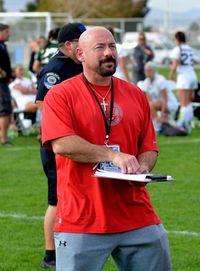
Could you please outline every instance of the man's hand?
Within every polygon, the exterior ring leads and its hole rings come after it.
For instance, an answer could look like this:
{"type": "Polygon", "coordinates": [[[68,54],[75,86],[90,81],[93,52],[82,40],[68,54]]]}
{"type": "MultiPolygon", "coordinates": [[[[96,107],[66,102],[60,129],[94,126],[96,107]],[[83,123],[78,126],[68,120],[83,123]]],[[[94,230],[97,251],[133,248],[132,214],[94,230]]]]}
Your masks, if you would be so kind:
{"type": "MultiPolygon", "coordinates": [[[[111,154],[113,155],[112,162],[113,164],[121,168],[122,169],[122,173],[137,174],[148,174],[149,172],[149,168],[143,156],[143,159],[140,158],[140,164],[137,158],[135,156],[120,152],[115,152],[111,154]]],[[[129,182],[129,184],[135,186],[139,187],[143,187],[146,186],[147,183],[143,182],[129,182]]]]}
{"type": "Polygon", "coordinates": [[[2,79],[6,78],[6,74],[7,75],[5,71],[1,68],[0,69],[0,79],[2,79]]]}
{"type": "Polygon", "coordinates": [[[22,89],[22,85],[20,84],[15,84],[14,88],[15,86],[15,89],[20,90],[22,89]]]}
{"type": "Polygon", "coordinates": [[[114,165],[120,167],[122,169],[122,173],[138,173],[138,169],[140,172],[140,166],[138,162],[136,157],[133,155],[128,154],[116,151],[112,153],[113,158],[111,160],[114,165]]]}

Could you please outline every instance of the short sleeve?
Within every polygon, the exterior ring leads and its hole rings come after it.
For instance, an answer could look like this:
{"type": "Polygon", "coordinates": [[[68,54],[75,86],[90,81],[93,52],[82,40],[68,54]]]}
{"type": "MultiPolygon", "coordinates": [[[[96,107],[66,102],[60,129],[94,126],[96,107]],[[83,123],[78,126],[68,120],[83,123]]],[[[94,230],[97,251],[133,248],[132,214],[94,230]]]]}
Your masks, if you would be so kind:
{"type": "Polygon", "coordinates": [[[60,86],[61,85],[57,85],[57,86],[51,89],[47,94],[44,100],[43,106],[42,121],[42,142],[44,146],[45,147],[51,149],[51,140],[62,137],[76,134],[73,126],[73,122],[71,112],[71,107],[69,103],[70,99],[66,99],[66,97],[62,92],[62,94],[57,92],[57,90],[61,91],[60,86]]]}
{"type": "Polygon", "coordinates": [[[162,76],[160,76],[158,80],[158,86],[159,90],[161,90],[166,89],[166,91],[168,87],[167,80],[162,76]]]}
{"type": "Polygon", "coordinates": [[[54,72],[45,72],[38,81],[38,90],[36,98],[36,100],[41,101],[43,101],[45,96],[50,89],[54,86],[61,82],[61,78],[59,74],[54,72]]]}
{"type": "Polygon", "coordinates": [[[123,48],[121,44],[117,44],[117,51],[119,59],[120,58],[125,57],[129,56],[128,55],[127,51],[123,48]]]}
{"type": "Polygon", "coordinates": [[[178,59],[176,60],[180,59],[180,48],[178,47],[176,47],[172,50],[171,55],[172,60],[173,59],[178,59]]]}
{"type": "Polygon", "coordinates": [[[139,81],[138,80],[137,85],[142,91],[146,93],[147,91],[148,93],[147,81],[145,80],[141,80],[143,81],[139,81]]]}

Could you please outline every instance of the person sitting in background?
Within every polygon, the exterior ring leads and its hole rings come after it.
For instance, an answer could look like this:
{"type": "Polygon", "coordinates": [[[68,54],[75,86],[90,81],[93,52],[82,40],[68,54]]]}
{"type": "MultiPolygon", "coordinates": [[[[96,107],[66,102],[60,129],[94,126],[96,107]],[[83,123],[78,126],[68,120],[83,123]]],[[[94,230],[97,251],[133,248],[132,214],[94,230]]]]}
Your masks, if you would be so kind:
{"type": "Polygon", "coordinates": [[[11,90],[11,95],[14,100],[16,104],[16,106],[19,110],[31,113],[35,113],[37,110],[37,106],[35,103],[35,99],[37,91],[35,85],[29,78],[25,77],[24,76],[24,67],[20,64],[18,64],[15,68],[14,72],[15,74],[15,79],[9,84],[10,92],[11,90]]]}
{"type": "MultiPolygon", "coordinates": [[[[170,84],[165,78],[165,77],[157,73],[155,64],[152,62],[147,62],[144,67],[144,70],[146,78],[144,81],[139,81],[137,85],[145,92],[150,104],[151,112],[156,131],[159,131],[163,122],[169,122],[173,120],[178,109],[179,103],[176,97],[173,93],[171,87],[170,89],[170,84]]],[[[173,123],[174,125],[174,120],[173,123]]]]}
{"type": "MultiPolygon", "coordinates": [[[[129,72],[128,74],[127,64],[129,61],[129,57],[127,51],[123,48],[121,44],[117,43],[116,42],[116,46],[118,55],[118,64],[116,68],[116,73],[115,71],[114,76],[127,81],[130,81],[129,72]]],[[[107,29],[111,32],[115,39],[115,33],[113,28],[111,27],[107,27],[107,29]]]]}
{"type": "Polygon", "coordinates": [[[39,51],[35,59],[33,64],[33,68],[32,68],[35,73],[39,73],[44,66],[49,63],[50,58],[55,54],[58,49],[58,43],[57,39],[60,28],[55,28],[49,31],[48,40],[46,46],[39,51]]]}
{"type": "Polygon", "coordinates": [[[144,66],[146,62],[153,60],[154,56],[154,54],[151,48],[146,43],[146,38],[144,33],[142,32],[140,32],[138,38],[138,45],[134,48],[133,57],[133,81],[136,85],[137,83],[137,82],[145,79],[144,66]]]}

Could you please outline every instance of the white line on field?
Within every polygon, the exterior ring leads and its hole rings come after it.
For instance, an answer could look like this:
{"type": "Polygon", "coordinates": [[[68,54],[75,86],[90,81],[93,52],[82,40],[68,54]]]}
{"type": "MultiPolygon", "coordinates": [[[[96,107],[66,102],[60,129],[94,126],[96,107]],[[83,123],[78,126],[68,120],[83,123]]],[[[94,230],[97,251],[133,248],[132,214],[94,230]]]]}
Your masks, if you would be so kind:
{"type": "Polygon", "coordinates": [[[0,218],[9,218],[20,219],[35,220],[41,220],[45,217],[39,216],[31,216],[24,214],[8,213],[0,213],[0,218]]]}
{"type": "Polygon", "coordinates": [[[196,236],[200,236],[200,232],[186,231],[167,231],[168,234],[181,235],[196,236]]]}
{"type": "MultiPolygon", "coordinates": [[[[170,140],[166,138],[166,141],[160,142],[159,141],[159,146],[162,145],[167,145],[171,144],[169,145],[182,144],[187,144],[196,143],[200,142],[200,139],[199,138],[191,139],[188,138],[188,140],[170,140]]],[[[14,152],[17,151],[21,151],[25,149],[28,150],[37,150],[39,151],[40,146],[29,146],[19,147],[15,146],[11,148],[6,148],[6,151],[10,151],[14,152]]]]}
{"type": "Polygon", "coordinates": [[[194,139],[186,140],[178,140],[172,141],[174,140],[167,140],[166,138],[166,141],[160,142],[157,144],[162,145],[166,145],[171,144],[169,145],[174,144],[183,144],[192,143],[196,143],[200,142],[200,139],[198,138],[194,139]]]}
{"type": "Polygon", "coordinates": [[[3,149],[7,151],[13,151],[11,152],[18,151],[22,151],[26,149],[27,150],[38,150],[38,152],[40,148],[39,144],[38,146],[29,146],[19,147],[13,146],[12,148],[8,148],[4,149],[6,148],[3,149]]]}
{"type": "MultiPolygon", "coordinates": [[[[0,213],[0,218],[9,218],[18,219],[35,220],[42,220],[45,218],[42,216],[31,216],[24,214],[8,213],[0,213]]],[[[172,231],[167,231],[168,234],[178,235],[195,236],[200,236],[200,232],[187,231],[183,231],[171,230],[172,231]]]]}

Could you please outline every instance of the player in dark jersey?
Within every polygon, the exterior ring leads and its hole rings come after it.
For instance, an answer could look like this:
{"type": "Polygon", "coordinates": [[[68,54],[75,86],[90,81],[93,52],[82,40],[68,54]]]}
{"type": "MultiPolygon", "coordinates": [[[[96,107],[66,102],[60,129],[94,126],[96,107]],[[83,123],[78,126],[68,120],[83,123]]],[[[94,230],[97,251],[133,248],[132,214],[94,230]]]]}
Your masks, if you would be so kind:
{"type": "MultiPolygon", "coordinates": [[[[77,47],[79,38],[82,33],[86,30],[85,26],[79,23],[71,23],[66,25],[61,29],[59,33],[58,38],[59,49],[57,53],[43,69],[38,77],[38,93],[36,98],[36,102],[41,110],[42,112],[42,104],[45,96],[50,89],[57,84],[65,80],[82,72],[82,66],[77,59],[75,55],[75,51],[77,47]]],[[[41,267],[46,268],[50,268],[55,267],[55,248],[54,243],[53,230],[55,219],[57,201],[56,184],[56,169],[55,156],[53,152],[49,150],[45,149],[41,146],[41,157],[43,168],[48,180],[48,207],[45,216],[44,222],[45,244],[46,251],[44,259],[41,263],[41,267]]]]}

